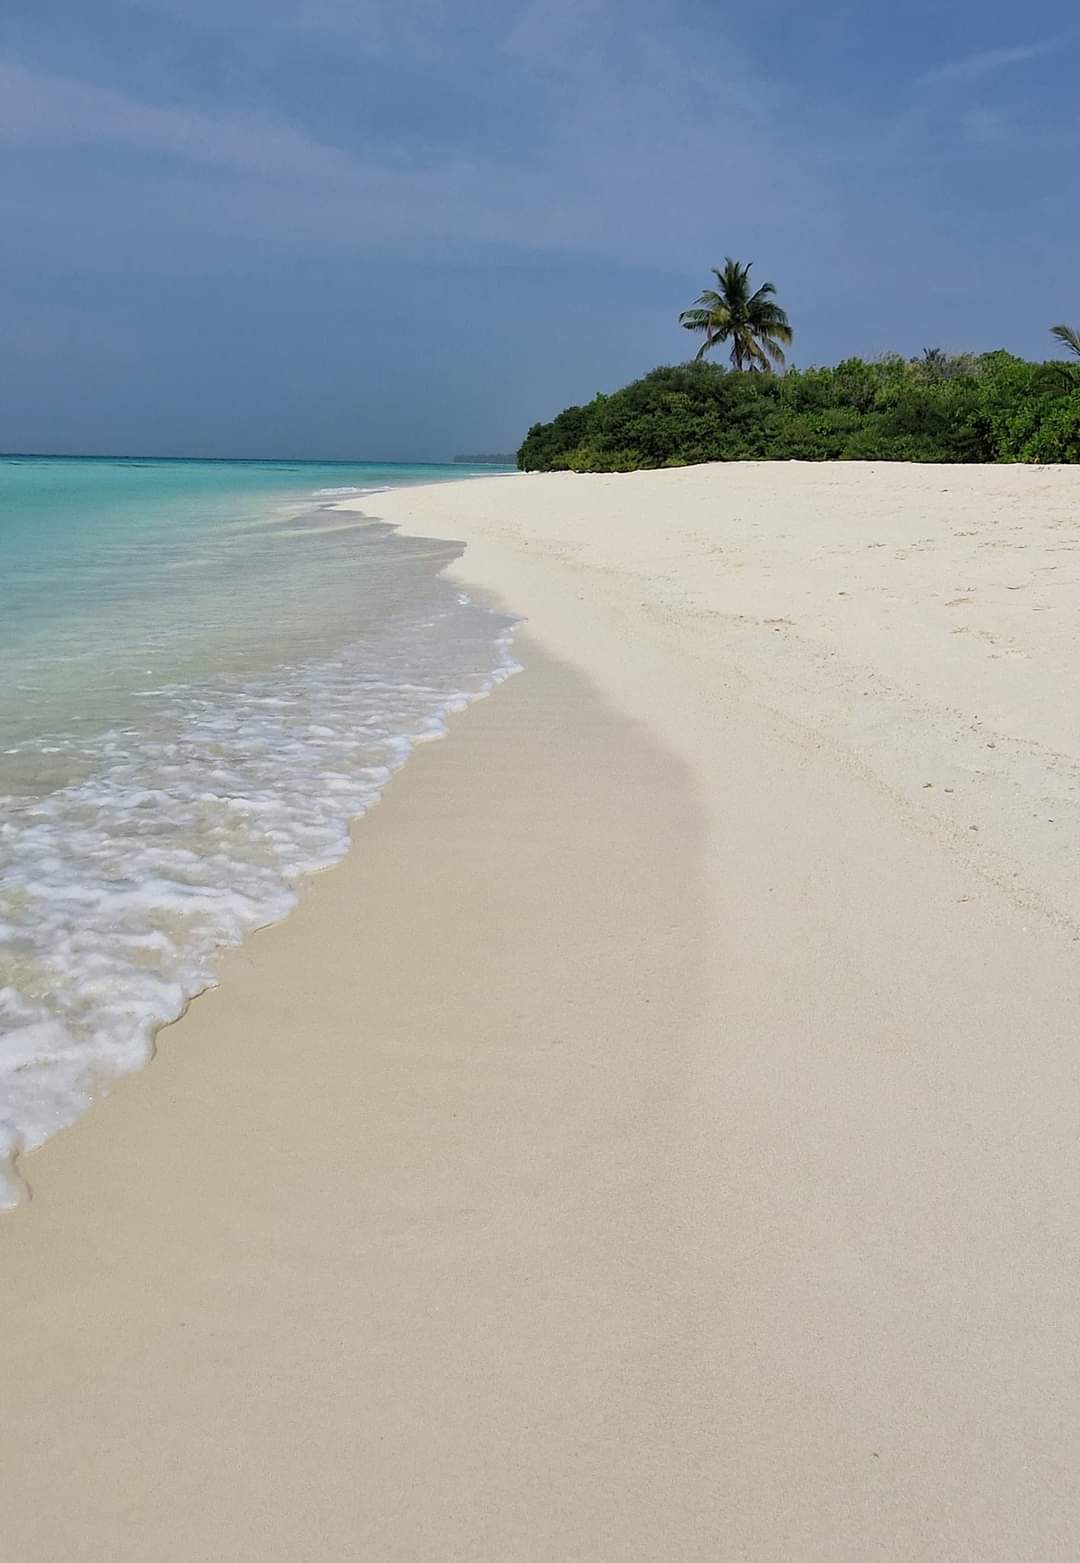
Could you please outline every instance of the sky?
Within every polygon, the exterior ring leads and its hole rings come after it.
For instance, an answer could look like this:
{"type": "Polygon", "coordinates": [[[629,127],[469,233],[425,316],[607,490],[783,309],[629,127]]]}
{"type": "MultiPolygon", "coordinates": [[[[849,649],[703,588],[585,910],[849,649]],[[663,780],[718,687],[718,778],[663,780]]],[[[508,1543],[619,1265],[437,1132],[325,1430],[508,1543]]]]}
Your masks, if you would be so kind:
{"type": "Polygon", "coordinates": [[[774,280],[794,327],[796,364],[928,347],[1053,356],[1049,325],[1080,320],[1080,136],[1075,69],[1080,23],[1074,0],[1047,0],[1025,7],[985,0],[377,0],[6,0],[0,14],[0,450],[440,460],[460,451],[514,450],[531,423],[695,350],[676,321],[727,254],[753,262],[756,280],[774,280]]]}

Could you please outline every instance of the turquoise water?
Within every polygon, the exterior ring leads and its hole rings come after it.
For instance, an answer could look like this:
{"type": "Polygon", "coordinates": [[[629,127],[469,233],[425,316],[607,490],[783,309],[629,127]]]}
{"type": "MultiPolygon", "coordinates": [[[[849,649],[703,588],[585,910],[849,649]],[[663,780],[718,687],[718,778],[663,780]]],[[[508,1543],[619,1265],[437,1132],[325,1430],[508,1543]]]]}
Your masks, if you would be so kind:
{"type": "Polygon", "coordinates": [[[400,536],[375,521],[381,489],[469,477],[470,468],[364,464],[0,457],[0,648],[0,1204],[19,1197],[15,1161],[81,1112],[111,1079],[149,1059],[156,1030],[213,980],[219,948],[289,911],[303,876],[338,859],[347,847],[347,819],[367,808],[417,740],[441,733],[447,712],[484,693],[511,669],[510,621],[470,602],[439,573],[459,548],[400,536]],[[363,513],[337,508],[344,499],[363,505],[363,513]]]}

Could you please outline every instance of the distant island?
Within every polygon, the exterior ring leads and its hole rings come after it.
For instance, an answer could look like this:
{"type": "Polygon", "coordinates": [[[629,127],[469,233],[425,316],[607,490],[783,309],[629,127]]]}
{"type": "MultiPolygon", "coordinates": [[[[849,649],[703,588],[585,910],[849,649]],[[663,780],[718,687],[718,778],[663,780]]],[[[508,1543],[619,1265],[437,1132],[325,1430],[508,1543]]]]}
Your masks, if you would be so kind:
{"type": "Polygon", "coordinates": [[[506,466],[516,466],[516,453],[486,453],[484,454],[457,454],[451,460],[456,464],[506,466]]]}

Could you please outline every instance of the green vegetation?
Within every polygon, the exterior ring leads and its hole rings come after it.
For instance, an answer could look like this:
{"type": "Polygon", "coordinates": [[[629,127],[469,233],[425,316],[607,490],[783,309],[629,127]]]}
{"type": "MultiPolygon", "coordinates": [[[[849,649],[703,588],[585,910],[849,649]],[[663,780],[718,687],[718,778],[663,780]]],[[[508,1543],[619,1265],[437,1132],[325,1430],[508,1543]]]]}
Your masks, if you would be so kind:
{"type": "Polygon", "coordinates": [[[766,282],[752,293],[749,279],[752,263],[744,265],[727,256],[723,269],[713,268],[718,288],[704,290],[691,308],[682,312],[678,321],[687,330],[704,333],[704,340],[695,357],[700,360],[718,343],[731,343],[730,358],[735,370],[766,370],[784,365],[785,356],[781,346],[791,344],[793,333],[785,311],[772,301],[777,289],[772,282],[766,282]]]}
{"type": "MultiPolygon", "coordinates": [[[[705,338],[691,364],[659,368],[612,395],[597,395],[588,405],[568,407],[550,422],[533,425],[516,456],[522,470],[622,471],[728,460],[878,460],[882,461],[1080,463],[1080,364],[1060,361],[1031,363],[1000,350],[982,355],[948,354],[934,347],[913,360],[890,354],[871,362],[853,357],[835,366],[772,373],[786,364],[783,348],[793,341],[793,330],[770,281],[752,290],[749,265],[727,257],[722,268],[712,268],[717,287],[704,290],[678,323],[705,338]],[[704,360],[717,344],[730,345],[731,371],[704,360]]],[[[1080,331],[1058,324],[1051,334],[1080,360],[1080,331]]]]}
{"type": "MultiPolygon", "coordinates": [[[[613,394],[564,410],[552,422],[533,425],[517,455],[518,466],[526,470],[622,471],[724,460],[879,460],[945,462],[1080,462],[1080,365],[1060,360],[1034,364],[1000,351],[979,356],[949,355],[933,348],[913,361],[892,355],[873,362],[851,358],[833,367],[791,370],[781,375],[699,361],[658,369],[613,394]]],[[[1080,355],[1080,338],[1058,327],[1054,334],[1080,355]]],[[[704,348],[723,337],[715,327],[704,348]]],[[[773,322],[773,341],[787,340],[773,322]]]]}

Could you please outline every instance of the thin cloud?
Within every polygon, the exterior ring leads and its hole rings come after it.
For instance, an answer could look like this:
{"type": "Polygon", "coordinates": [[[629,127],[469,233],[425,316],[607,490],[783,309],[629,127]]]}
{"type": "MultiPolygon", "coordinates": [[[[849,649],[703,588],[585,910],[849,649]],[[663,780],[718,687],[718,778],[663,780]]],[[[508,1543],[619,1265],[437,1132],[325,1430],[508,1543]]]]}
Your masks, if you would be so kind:
{"type": "Polygon", "coordinates": [[[0,143],[17,148],[31,147],[82,148],[94,143],[128,147],[141,153],[160,152],[180,160],[243,172],[315,180],[338,177],[349,170],[352,160],[338,149],[321,143],[302,130],[278,118],[209,113],[192,107],[152,104],[109,88],[44,73],[0,60],[0,143]]]}
{"type": "Polygon", "coordinates": [[[498,11],[492,12],[489,0],[459,0],[451,7],[442,0],[396,0],[392,7],[383,0],[127,0],[134,9],[170,20],[185,29],[254,38],[273,48],[277,44],[312,51],[344,51],[348,56],[385,62],[406,61],[421,67],[436,67],[462,58],[476,29],[496,27],[498,11]]]}
{"type": "MultiPolygon", "coordinates": [[[[96,210],[111,214],[84,239],[110,267],[215,264],[225,253],[412,254],[554,253],[670,268],[674,257],[714,255],[717,214],[739,204],[743,229],[760,248],[789,248],[792,227],[807,246],[838,223],[832,159],[808,142],[793,150],[769,85],[729,49],[722,71],[706,60],[699,38],[672,28],[654,31],[641,20],[625,33],[626,4],[593,0],[585,7],[571,62],[544,53],[535,28],[567,14],[568,0],[536,0],[523,14],[532,23],[505,46],[505,30],[494,35],[475,75],[487,82],[494,76],[516,111],[502,122],[506,133],[480,140],[430,135],[399,140],[392,124],[356,135],[342,118],[332,135],[303,121],[304,98],[282,110],[247,112],[227,100],[153,97],[0,60],[0,143],[15,152],[0,168],[7,205],[23,213],[18,242],[28,256],[35,237],[51,254],[58,229],[72,224],[81,189],[73,168],[93,156],[96,210]],[[710,167],[708,200],[702,198],[701,168],[710,167]]],[[[648,12],[647,0],[629,0],[635,16],[648,12]]]]}
{"type": "Polygon", "coordinates": [[[1003,113],[990,109],[978,108],[965,114],[962,121],[965,133],[969,142],[977,146],[990,146],[1000,144],[1008,138],[1008,121],[1003,113]]]}
{"type": "Polygon", "coordinates": [[[948,84],[969,84],[1000,71],[1047,55],[1055,46],[1053,39],[1037,43],[982,51],[933,69],[918,78],[916,85],[924,87],[948,84]]]}

